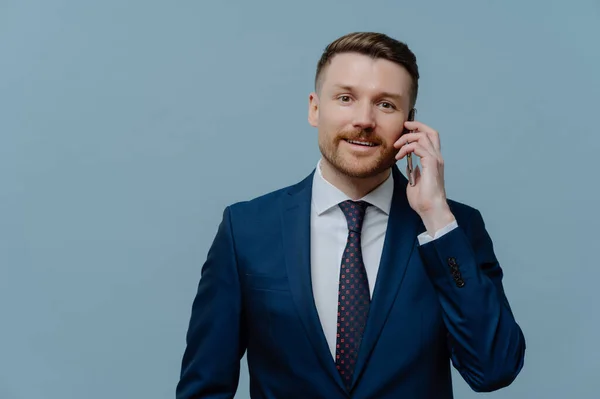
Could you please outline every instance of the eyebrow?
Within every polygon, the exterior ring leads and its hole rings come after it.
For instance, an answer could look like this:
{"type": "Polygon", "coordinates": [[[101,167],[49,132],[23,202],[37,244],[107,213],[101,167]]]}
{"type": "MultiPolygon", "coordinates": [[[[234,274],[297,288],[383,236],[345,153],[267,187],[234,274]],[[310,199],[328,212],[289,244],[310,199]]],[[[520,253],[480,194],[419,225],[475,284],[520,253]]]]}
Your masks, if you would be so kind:
{"type": "MultiPolygon", "coordinates": [[[[403,98],[402,94],[382,91],[384,92],[381,92],[377,93],[379,97],[387,97],[395,99],[400,102],[403,98]]],[[[345,85],[335,84],[334,89],[352,92],[356,91],[355,90],[355,88],[349,85],[345,85]]]]}

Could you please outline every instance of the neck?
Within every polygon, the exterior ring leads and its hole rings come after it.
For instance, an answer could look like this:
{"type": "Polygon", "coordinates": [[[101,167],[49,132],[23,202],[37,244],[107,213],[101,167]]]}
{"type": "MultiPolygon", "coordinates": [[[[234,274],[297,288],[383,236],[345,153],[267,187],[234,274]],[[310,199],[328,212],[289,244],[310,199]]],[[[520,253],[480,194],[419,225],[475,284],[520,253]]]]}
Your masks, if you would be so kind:
{"type": "Polygon", "coordinates": [[[365,196],[383,183],[389,176],[391,172],[391,168],[388,169],[376,175],[362,178],[349,176],[342,173],[336,169],[326,161],[322,159],[321,164],[321,172],[325,180],[326,180],[353,200],[357,200],[365,196]]]}

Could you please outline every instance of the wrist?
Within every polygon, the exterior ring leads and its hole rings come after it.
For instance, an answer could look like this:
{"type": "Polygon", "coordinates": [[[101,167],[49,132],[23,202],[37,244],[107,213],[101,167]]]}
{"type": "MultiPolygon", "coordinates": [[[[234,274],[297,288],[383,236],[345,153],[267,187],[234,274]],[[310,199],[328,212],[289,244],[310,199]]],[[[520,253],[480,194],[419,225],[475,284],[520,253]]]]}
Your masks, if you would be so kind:
{"type": "Polygon", "coordinates": [[[446,203],[421,214],[420,216],[424,224],[428,234],[432,237],[434,237],[436,232],[451,223],[456,220],[449,207],[446,203]]]}

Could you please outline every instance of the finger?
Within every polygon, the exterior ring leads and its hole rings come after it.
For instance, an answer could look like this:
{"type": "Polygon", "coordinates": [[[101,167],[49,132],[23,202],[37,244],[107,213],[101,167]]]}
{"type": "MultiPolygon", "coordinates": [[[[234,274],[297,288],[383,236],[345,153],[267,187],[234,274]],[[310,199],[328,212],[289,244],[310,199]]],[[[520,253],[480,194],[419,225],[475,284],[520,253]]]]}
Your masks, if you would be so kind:
{"type": "Polygon", "coordinates": [[[406,144],[402,146],[402,147],[398,152],[395,157],[398,161],[399,160],[405,157],[408,153],[413,153],[414,151],[414,147],[418,144],[414,142],[412,143],[406,144]]]}
{"type": "Polygon", "coordinates": [[[406,120],[408,121],[405,121],[404,125],[408,130],[415,131],[424,131],[432,128],[425,124],[421,122],[416,120],[412,121],[406,120]]]}
{"type": "Polygon", "coordinates": [[[430,135],[425,132],[423,132],[420,137],[419,139],[419,143],[425,147],[431,154],[435,155],[439,154],[439,149],[435,147],[434,143],[431,139],[430,135]]]}
{"type": "Polygon", "coordinates": [[[431,147],[433,153],[438,152],[435,148],[435,146],[431,139],[429,135],[424,132],[420,132],[416,133],[407,133],[401,136],[393,145],[396,148],[400,148],[405,145],[411,142],[419,142],[427,147],[431,147]]]}
{"type": "Polygon", "coordinates": [[[423,133],[407,133],[400,138],[395,144],[394,142],[394,147],[401,148],[412,143],[418,143],[422,145],[428,152],[437,157],[442,157],[438,150],[435,149],[434,145],[431,141],[429,137],[423,133]]]}
{"type": "Polygon", "coordinates": [[[439,132],[427,125],[421,122],[417,121],[406,121],[404,125],[407,129],[413,131],[417,132],[426,133],[430,138],[435,148],[439,151],[441,148],[441,144],[439,136],[439,132]]]}
{"type": "Polygon", "coordinates": [[[430,130],[432,131],[424,131],[424,132],[432,144],[433,147],[437,153],[440,153],[441,149],[440,137],[438,132],[434,130],[430,130]]]}
{"type": "Polygon", "coordinates": [[[432,135],[425,132],[419,132],[415,133],[407,133],[401,136],[393,145],[396,148],[401,148],[406,145],[412,142],[418,142],[428,149],[429,152],[439,158],[441,158],[441,153],[439,147],[436,147],[435,142],[431,140],[432,135]]]}
{"type": "Polygon", "coordinates": [[[396,148],[400,148],[404,145],[408,144],[410,142],[414,142],[418,141],[422,134],[420,133],[405,133],[392,145],[396,148]]]}
{"type": "Polygon", "coordinates": [[[405,157],[409,153],[414,153],[418,156],[422,158],[430,157],[435,158],[437,157],[430,152],[424,146],[417,142],[412,142],[409,144],[407,144],[402,147],[396,156],[396,159],[399,160],[405,157]]]}

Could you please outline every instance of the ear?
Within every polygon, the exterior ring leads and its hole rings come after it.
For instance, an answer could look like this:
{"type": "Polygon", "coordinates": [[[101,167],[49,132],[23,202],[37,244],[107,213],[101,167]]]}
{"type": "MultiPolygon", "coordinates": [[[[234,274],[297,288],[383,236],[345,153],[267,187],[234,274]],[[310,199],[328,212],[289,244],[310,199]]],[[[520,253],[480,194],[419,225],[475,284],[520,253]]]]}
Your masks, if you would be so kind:
{"type": "Polygon", "coordinates": [[[318,95],[314,92],[313,92],[309,95],[309,99],[308,120],[309,124],[314,127],[317,127],[318,123],[319,113],[319,100],[318,95]]]}

